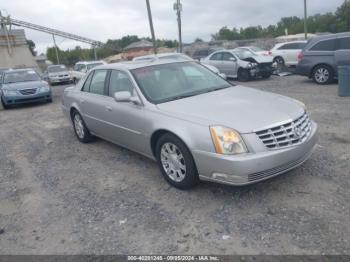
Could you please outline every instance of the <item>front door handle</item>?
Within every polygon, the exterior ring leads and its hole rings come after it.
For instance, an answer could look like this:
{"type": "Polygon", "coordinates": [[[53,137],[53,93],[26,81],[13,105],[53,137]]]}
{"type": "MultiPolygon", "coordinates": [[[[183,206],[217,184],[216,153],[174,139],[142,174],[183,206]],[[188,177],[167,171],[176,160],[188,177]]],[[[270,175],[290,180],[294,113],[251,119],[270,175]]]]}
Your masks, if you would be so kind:
{"type": "Polygon", "coordinates": [[[108,106],[105,107],[106,111],[112,111],[112,107],[108,106]]]}

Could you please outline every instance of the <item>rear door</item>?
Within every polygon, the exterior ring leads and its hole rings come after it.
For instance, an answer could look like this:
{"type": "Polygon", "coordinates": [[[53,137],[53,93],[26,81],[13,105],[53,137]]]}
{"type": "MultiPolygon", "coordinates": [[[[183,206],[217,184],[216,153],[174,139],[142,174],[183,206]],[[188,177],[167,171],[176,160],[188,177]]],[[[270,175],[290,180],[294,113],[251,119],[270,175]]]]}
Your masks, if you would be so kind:
{"type": "Polygon", "coordinates": [[[283,47],[283,54],[286,64],[291,65],[296,65],[298,62],[298,56],[301,51],[302,51],[303,47],[306,44],[299,42],[295,42],[297,43],[293,43],[285,44],[283,47]]]}
{"type": "Polygon", "coordinates": [[[83,86],[82,91],[83,91],[79,102],[81,111],[84,120],[87,125],[88,129],[97,135],[104,137],[107,135],[106,130],[108,126],[104,119],[107,110],[106,107],[106,101],[108,100],[106,82],[109,71],[107,70],[95,70],[91,72],[83,86]]]}

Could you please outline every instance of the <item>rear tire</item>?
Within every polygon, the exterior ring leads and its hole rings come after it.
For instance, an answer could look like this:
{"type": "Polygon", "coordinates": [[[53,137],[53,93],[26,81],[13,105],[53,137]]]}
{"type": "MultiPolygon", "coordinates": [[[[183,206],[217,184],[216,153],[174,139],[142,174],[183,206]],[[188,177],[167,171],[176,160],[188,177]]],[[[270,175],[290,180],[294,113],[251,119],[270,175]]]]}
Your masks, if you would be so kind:
{"type": "Polygon", "coordinates": [[[330,66],[326,65],[319,65],[315,67],[312,73],[312,77],[315,83],[322,85],[330,84],[334,79],[334,74],[333,70],[330,66]]]}
{"type": "Polygon", "coordinates": [[[249,70],[241,68],[238,71],[238,81],[245,82],[249,81],[250,79],[250,75],[249,70]]]}
{"type": "Polygon", "coordinates": [[[282,67],[283,66],[285,65],[285,61],[284,60],[281,56],[278,56],[274,58],[273,61],[275,63],[277,63],[277,65],[282,67]]]}
{"type": "Polygon", "coordinates": [[[93,136],[92,136],[87,128],[83,119],[79,112],[75,110],[72,114],[72,120],[74,131],[79,141],[83,143],[87,143],[92,141],[93,140],[93,136]]]}
{"type": "Polygon", "coordinates": [[[177,137],[173,135],[168,133],[159,138],[156,144],[156,156],[158,164],[163,176],[169,184],[177,188],[182,189],[188,189],[192,188],[199,183],[199,178],[196,166],[191,153],[185,144],[177,137]]]}

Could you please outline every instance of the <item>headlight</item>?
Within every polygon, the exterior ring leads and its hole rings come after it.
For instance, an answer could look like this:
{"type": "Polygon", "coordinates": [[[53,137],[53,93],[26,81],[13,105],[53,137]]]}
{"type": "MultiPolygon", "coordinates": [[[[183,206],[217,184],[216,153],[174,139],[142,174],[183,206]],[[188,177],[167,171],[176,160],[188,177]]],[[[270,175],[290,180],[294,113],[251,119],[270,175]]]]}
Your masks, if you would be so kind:
{"type": "Polygon", "coordinates": [[[50,90],[49,86],[43,86],[41,87],[40,87],[38,91],[41,92],[49,92],[50,90]]]}
{"type": "Polygon", "coordinates": [[[210,130],[213,141],[215,147],[216,153],[228,155],[247,153],[248,151],[246,146],[243,140],[238,132],[232,129],[220,126],[213,126],[209,128],[211,129],[210,130]]]}
{"type": "Polygon", "coordinates": [[[13,90],[11,90],[3,89],[3,94],[6,96],[13,96],[17,95],[17,91],[13,90]]]}

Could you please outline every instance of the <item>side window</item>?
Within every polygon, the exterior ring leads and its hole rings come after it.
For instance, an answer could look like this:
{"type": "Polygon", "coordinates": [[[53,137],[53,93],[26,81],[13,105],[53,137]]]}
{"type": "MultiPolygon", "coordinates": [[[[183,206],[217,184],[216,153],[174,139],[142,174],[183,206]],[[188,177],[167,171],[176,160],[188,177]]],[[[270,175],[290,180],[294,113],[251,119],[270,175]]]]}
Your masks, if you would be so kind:
{"type": "Polygon", "coordinates": [[[333,39],[329,39],[331,40],[327,40],[321,41],[314,45],[310,50],[313,51],[334,51],[335,49],[335,40],[333,39]]]}
{"type": "Polygon", "coordinates": [[[337,49],[339,50],[343,50],[345,49],[349,50],[350,48],[350,37],[346,37],[344,38],[340,38],[336,41],[338,41],[338,45],[337,49]]]}
{"type": "Polygon", "coordinates": [[[227,61],[232,61],[236,60],[232,54],[226,52],[222,54],[222,60],[227,61]],[[232,60],[233,59],[235,60],[232,60]]]}
{"type": "Polygon", "coordinates": [[[134,87],[129,77],[126,73],[114,70],[111,71],[111,72],[109,84],[109,96],[113,97],[115,92],[127,91],[131,93],[132,94],[133,93],[133,89],[134,87]]]}
{"type": "Polygon", "coordinates": [[[221,53],[216,53],[211,56],[210,59],[211,60],[217,61],[221,61],[222,59],[222,53],[220,52],[221,53]]]}
{"type": "Polygon", "coordinates": [[[90,93],[98,94],[100,95],[104,95],[105,81],[107,74],[107,70],[95,70],[95,72],[92,78],[90,86],[90,93]]]}
{"type": "Polygon", "coordinates": [[[91,82],[93,74],[95,73],[93,72],[91,72],[87,78],[82,88],[82,91],[87,92],[89,92],[91,82]]]}
{"type": "Polygon", "coordinates": [[[286,44],[280,47],[279,49],[284,50],[288,50],[303,49],[300,47],[300,43],[289,43],[291,44],[286,44]]]}

